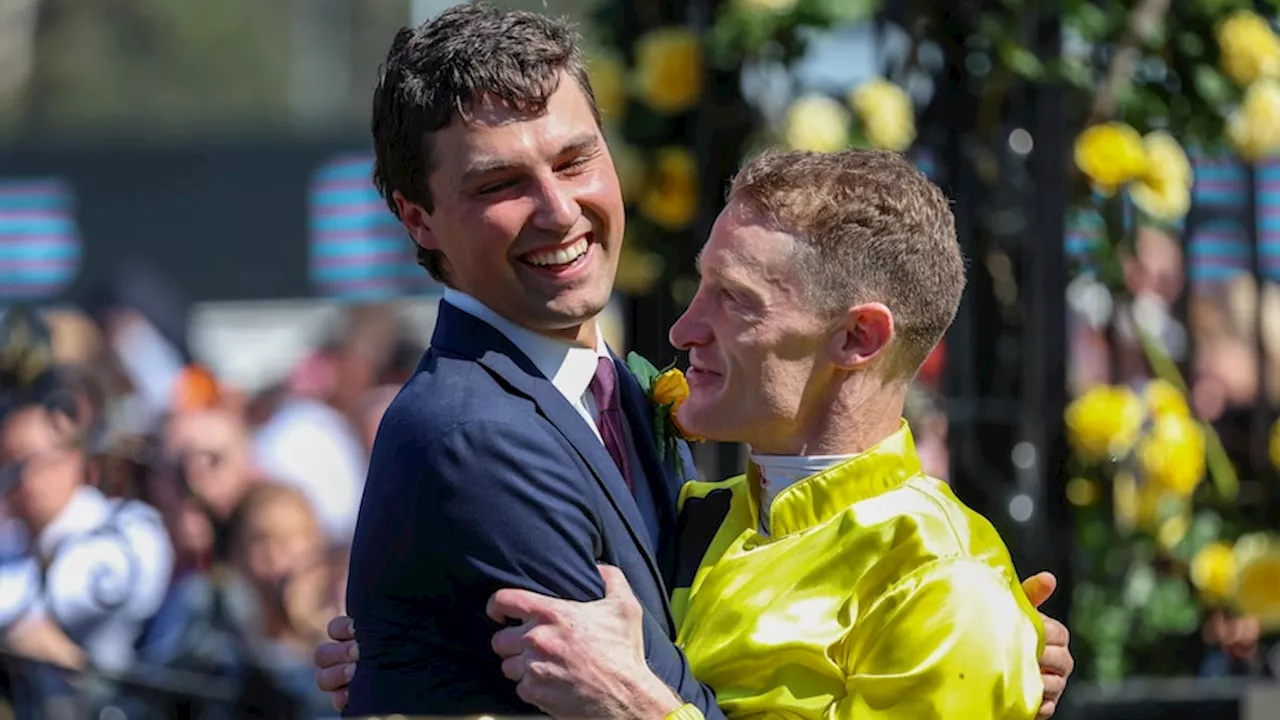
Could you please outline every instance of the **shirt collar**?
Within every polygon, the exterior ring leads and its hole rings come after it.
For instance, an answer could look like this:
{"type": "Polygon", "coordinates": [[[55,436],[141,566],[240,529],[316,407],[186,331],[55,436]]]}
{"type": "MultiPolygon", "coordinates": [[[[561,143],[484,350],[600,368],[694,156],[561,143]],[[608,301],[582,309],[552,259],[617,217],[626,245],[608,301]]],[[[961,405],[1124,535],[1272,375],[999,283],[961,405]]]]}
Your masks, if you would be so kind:
{"type": "MultiPolygon", "coordinates": [[[[780,491],[770,505],[768,526],[774,539],[805,530],[830,520],[853,504],[891,490],[922,473],[910,428],[904,420],[895,432],[868,450],[830,468],[800,480],[780,491]]],[[[748,468],[750,493],[753,515],[758,517],[760,498],[758,469],[753,465],[748,468]]]]}
{"type": "Polygon", "coordinates": [[[455,289],[446,288],[443,299],[454,307],[494,327],[517,347],[572,405],[580,403],[597,371],[598,357],[612,357],[602,334],[598,332],[595,350],[575,345],[542,335],[519,326],[495,312],[473,297],[455,289]]]}

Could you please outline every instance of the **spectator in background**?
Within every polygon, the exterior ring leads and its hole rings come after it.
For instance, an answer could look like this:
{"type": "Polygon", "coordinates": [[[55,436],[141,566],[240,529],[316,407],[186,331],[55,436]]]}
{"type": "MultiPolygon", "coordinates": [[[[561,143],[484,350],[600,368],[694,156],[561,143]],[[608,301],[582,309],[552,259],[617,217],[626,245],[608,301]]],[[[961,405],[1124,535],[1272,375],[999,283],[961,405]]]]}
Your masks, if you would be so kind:
{"type": "Polygon", "coordinates": [[[235,660],[221,649],[205,644],[206,629],[232,623],[230,618],[248,613],[242,589],[236,588],[215,570],[219,563],[229,562],[227,534],[231,516],[257,478],[251,464],[248,432],[241,417],[226,407],[214,407],[173,415],[165,425],[159,442],[160,452],[147,480],[148,496],[161,511],[176,549],[174,580],[161,608],[149,624],[143,642],[143,658],[151,664],[165,664],[177,661],[223,665],[234,664],[235,660]]]}
{"type": "Polygon", "coordinates": [[[145,622],[160,605],[171,574],[173,552],[158,513],[142,502],[111,499],[89,485],[83,421],[75,391],[54,366],[46,332],[34,316],[22,310],[9,310],[0,328],[5,352],[0,353],[0,484],[7,506],[25,530],[25,547],[0,561],[0,629],[6,642],[20,654],[40,658],[73,668],[88,663],[116,672],[128,669],[135,658],[134,644],[145,622]]]}
{"type": "Polygon", "coordinates": [[[408,339],[393,308],[385,305],[355,306],[348,311],[336,336],[301,364],[290,380],[290,386],[264,424],[256,431],[255,446],[257,461],[264,474],[300,488],[310,500],[331,543],[344,546],[350,542],[362,494],[368,459],[368,445],[364,436],[370,420],[370,392],[386,383],[398,385],[411,374],[423,350],[408,339]]]}
{"type": "Polygon", "coordinates": [[[337,598],[346,591],[331,581],[333,569],[326,554],[325,539],[316,516],[304,494],[296,487],[271,483],[256,484],[243,499],[232,520],[232,556],[235,567],[251,589],[255,609],[253,625],[244,628],[246,641],[257,663],[266,669],[283,690],[319,713],[329,708],[329,697],[315,687],[311,662],[311,648],[323,639],[326,621],[340,605],[337,598]]]}

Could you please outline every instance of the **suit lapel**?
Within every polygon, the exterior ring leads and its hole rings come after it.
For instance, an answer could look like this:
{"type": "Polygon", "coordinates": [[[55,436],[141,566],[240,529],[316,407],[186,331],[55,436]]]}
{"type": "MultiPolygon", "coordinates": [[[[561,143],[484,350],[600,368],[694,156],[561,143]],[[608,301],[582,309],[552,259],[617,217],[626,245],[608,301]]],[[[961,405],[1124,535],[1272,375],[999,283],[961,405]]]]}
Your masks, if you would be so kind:
{"type": "Polygon", "coordinates": [[[675,475],[672,471],[674,460],[670,458],[665,462],[660,458],[653,428],[653,408],[638,382],[624,363],[615,358],[622,404],[633,436],[633,441],[659,513],[658,563],[668,587],[674,576],[675,547],[674,543],[675,511],[679,488],[675,475]]]}
{"type": "MultiPolygon", "coordinates": [[[[563,435],[589,468],[638,547],[661,592],[668,623],[673,623],[665,594],[664,575],[648,549],[643,522],[634,499],[613,459],[583,418],[554,386],[514,344],[492,326],[442,301],[431,345],[473,358],[513,392],[530,398],[544,417],[563,435]]],[[[635,382],[625,368],[619,368],[625,377],[635,382]]]]}

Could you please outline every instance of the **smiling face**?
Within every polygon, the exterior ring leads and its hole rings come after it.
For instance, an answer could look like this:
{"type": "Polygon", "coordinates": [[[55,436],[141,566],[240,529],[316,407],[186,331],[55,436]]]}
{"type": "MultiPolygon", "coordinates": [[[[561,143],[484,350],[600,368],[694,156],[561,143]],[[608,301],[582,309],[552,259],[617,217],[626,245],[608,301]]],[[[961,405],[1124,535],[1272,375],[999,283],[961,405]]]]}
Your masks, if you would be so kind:
{"type": "Polygon", "coordinates": [[[432,136],[429,186],[434,208],[431,213],[396,192],[395,199],[402,220],[419,246],[444,252],[449,283],[515,323],[541,333],[576,338],[581,327],[605,307],[612,291],[624,229],[624,208],[617,175],[589,99],[568,75],[564,74],[542,113],[520,112],[487,95],[474,103],[466,120],[459,119],[432,136]]]}
{"type": "Polygon", "coordinates": [[[818,389],[832,381],[837,371],[829,351],[840,330],[839,318],[815,310],[804,291],[794,258],[804,250],[794,237],[762,221],[759,215],[738,201],[731,201],[715,224],[699,259],[701,282],[689,307],[670,329],[671,344],[689,352],[688,379],[690,394],[679,410],[682,427],[696,435],[722,441],[747,443],[762,452],[788,443],[805,423],[808,403],[818,389]]]}

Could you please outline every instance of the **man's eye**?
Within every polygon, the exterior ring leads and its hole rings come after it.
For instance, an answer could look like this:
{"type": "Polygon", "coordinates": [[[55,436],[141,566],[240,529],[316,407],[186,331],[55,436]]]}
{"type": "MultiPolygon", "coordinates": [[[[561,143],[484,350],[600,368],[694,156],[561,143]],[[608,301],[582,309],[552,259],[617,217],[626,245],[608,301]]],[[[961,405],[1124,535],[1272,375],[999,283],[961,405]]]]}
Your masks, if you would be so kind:
{"type": "Polygon", "coordinates": [[[503,181],[501,182],[493,183],[482,186],[479,190],[479,194],[484,195],[489,195],[497,193],[514,186],[514,181],[503,181]]]}

